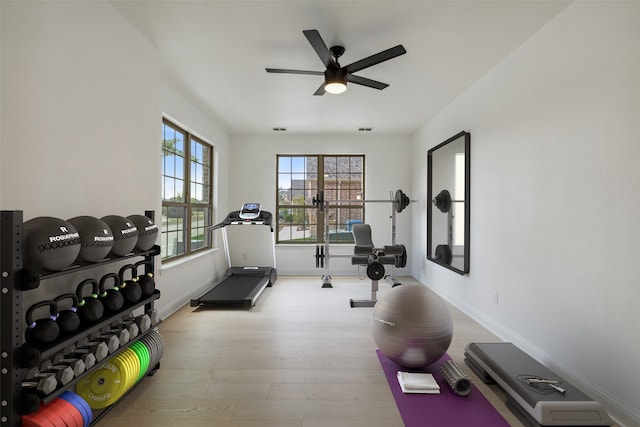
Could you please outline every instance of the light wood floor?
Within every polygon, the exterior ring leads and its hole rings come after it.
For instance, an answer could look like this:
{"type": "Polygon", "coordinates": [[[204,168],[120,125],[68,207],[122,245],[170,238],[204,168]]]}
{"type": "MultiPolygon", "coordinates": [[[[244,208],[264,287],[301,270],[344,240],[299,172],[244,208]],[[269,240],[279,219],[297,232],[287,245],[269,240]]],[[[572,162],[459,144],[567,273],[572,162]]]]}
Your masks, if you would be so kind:
{"type": "MultiPolygon", "coordinates": [[[[250,310],[228,310],[194,309],[186,306],[164,321],[159,329],[166,343],[160,371],[154,376],[146,378],[98,423],[99,427],[119,426],[320,427],[346,426],[353,427],[395,427],[403,424],[375,352],[376,346],[370,332],[372,308],[349,308],[349,298],[368,299],[370,282],[353,277],[333,277],[333,289],[322,289],[320,277],[283,276],[271,288],[267,288],[255,307],[250,310]]],[[[463,348],[470,341],[496,341],[497,337],[451,306],[454,323],[454,338],[448,354],[464,368],[463,348]]],[[[472,380],[513,427],[522,426],[502,402],[502,393],[497,386],[486,386],[471,373],[472,380]]],[[[390,284],[381,282],[379,297],[390,289],[390,284]]],[[[413,279],[401,278],[407,283],[413,279]]]]}

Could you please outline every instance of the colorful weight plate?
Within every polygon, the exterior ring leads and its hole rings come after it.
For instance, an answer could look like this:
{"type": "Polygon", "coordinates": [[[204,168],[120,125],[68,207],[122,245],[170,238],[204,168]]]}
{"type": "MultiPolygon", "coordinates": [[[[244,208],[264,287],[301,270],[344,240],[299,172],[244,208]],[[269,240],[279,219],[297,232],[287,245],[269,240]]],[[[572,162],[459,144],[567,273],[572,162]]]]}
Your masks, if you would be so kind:
{"type": "Polygon", "coordinates": [[[150,372],[156,367],[159,362],[163,352],[163,343],[162,339],[156,328],[156,330],[154,330],[146,336],[145,335],[147,345],[149,346],[150,351],[152,355],[150,364],[149,371],[150,372]]]}
{"type": "Polygon", "coordinates": [[[142,368],[141,366],[141,378],[144,377],[147,372],[149,368],[150,360],[150,356],[148,348],[142,343],[138,341],[137,345],[140,350],[141,351],[144,358],[144,364],[142,368]]]}
{"type": "Polygon", "coordinates": [[[140,380],[143,373],[144,365],[144,356],[141,349],[139,347],[137,342],[133,343],[130,347],[136,355],[138,359],[140,364],[140,368],[137,379],[138,381],[140,380]]]}
{"type": "Polygon", "coordinates": [[[158,344],[153,331],[144,337],[144,344],[148,347],[150,355],[150,364],[147,371],[147,374],[153,369],[156,364],[158,352],[158,344]]]}
{"type": "Polygon", "coordinates": [[[79,410],[83,417],[83,427],[88,427],[91,422],[93,417],[92,411],[87,402],[78,395],[70,391],[66,391],[60,395],[60,398],[68,401],[71,403],[79,410]]]}
{"type": "Polygon", "coordinates": [[[126,352],[130,362],[132,366],[132,376],[131,378],[130,387],[133,387],[137,381],[139,376],[140,370],[140,362],[138,358],[133,349],[127,348],[126,352]]]}
{"type": "Polygon", "coordinates": [[[145,371],[144,375],[147,375],[151,367],[151,365],[153,361],[154,356],[153,355],[153,351],[149,343],[148,342],[148,337],[146,336],[144,337],[138,341],[141,345],[145,347],[149,355],[149,364],[146,371],[145,371]]]}
{"type": "Polygon", "coordinates": [[[139,362],[135,354],[132,349],[128,348],[122,352],[124,358],[125,357],[127,362],[129,366],[129,373],[130,375],[128,379],[128,386],[127,390],[133,387],[136,381],[139,374],[140,367],[139,362]]]}
{"type": "Polygon", "coordinates": [[[21,416],[22,426],[25,427],[56,427],[48,418],[39,412],[21,416]]]}
{"type": "Polygon", "coordinates": [[[130,389],[132,385],[132,381],[135,379],[136,375],[134,375],[134,368],[131,362],[127,349],[120,353],[119,357],[122,362],[126,367],[126,374],[125,393],[130,389]]]}
{"type": "Polygon", "coordinates": [[[104,408],[116,402],[125,392],[125,386],[127,379],[127,374],[121,361],[116,356],[108,361],[103,363],[97,370],[77,383],[77,393],[88,403],[91,408],[96,409],[104,408]]]}
{"type": "Polygon", "coordinates": [[[131,368],[130,364],[124,354],[121,351],[115,358],[122,367],[123,371],[123,389],[122,393],[123,395],[130,389],[131,368]]]}
{"type": "Polygon", "coordinates": [[[77,409],[76,407],[69,402],[63,399],[56,398],[45,407],[49,413],[55,413],[61,420],[62,424],[55,424],[59,425],[71,427],[83,427],[84,421],[81,413],[77,409]]]}

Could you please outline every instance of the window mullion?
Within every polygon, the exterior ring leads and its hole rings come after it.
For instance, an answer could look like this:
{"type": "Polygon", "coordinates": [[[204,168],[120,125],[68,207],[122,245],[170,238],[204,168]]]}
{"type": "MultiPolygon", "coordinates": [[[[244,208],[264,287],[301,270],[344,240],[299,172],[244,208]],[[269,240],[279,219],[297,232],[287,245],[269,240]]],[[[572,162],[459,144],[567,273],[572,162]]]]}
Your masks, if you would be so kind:
{"type": "MultiPolygon", "coordinates": [[[[317,183],[318,193],[324,192],[324,156],[318,154],[317,159],[317,183]]],[[[325,215],[321,210],[317,210],[317,217],[318,228],[317,232],[318,236],[317,239],[319,243],[324,243],[325,229],[325,215]]]]}
{"type": "Polygon", "coordinates": [[[186,231],[185,242],[186,254],[190,254],[191,250],[191,237],[192,227],[191,220],[192,216],[191,195],[191,134],[186,134],[185,151],[185,186],[184,190],[186,205],[186,231]]]}

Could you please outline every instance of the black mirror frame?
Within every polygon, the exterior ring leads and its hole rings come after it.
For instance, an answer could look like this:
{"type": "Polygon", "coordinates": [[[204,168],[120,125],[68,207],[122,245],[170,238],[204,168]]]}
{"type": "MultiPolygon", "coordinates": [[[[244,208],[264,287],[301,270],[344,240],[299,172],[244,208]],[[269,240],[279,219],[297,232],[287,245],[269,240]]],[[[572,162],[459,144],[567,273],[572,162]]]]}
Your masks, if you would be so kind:
{"type": "Polygon", "coordinates": [[[469,273],[470,231],[470,132],[462,131],[434,147],[428,150],[428,160],[427,165],[428,169],[427,180],[428,178],[427,203],[427,259],[439,265],[462,275],[469,273]],[[464,226],[464,251],[463,270],[441,262],[437,261],[432,250],[432,218],[434,206],[434,193],[432,176],[433,168],[433,155],[435,151],[454,141],[464,137],[465,157],[465,204],[464,211],[465,215],[464,226]]]}

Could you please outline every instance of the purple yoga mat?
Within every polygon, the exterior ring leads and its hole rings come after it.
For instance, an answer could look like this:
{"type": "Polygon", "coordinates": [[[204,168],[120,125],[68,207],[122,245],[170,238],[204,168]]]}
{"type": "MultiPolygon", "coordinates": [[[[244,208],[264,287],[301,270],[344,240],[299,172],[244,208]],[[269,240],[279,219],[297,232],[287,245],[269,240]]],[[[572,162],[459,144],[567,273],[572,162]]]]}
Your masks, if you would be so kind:
{"type": "Polygon", "coordinates": [[[510,426],[507,422],[473,384],[471,394],[464,397],[455,395],[444,379],[439,368],[445,361],[451,358],[446,354],[423,370],[413,370],[409,372],[425,372],[432,373],[440,387],[440,394],[403,394],[397,379],[397,371],[409,371],[389,359],[378,350],[377,354],[403,420],[406,427],[467,427],[472,426],[493,427],[510,426]]]}

